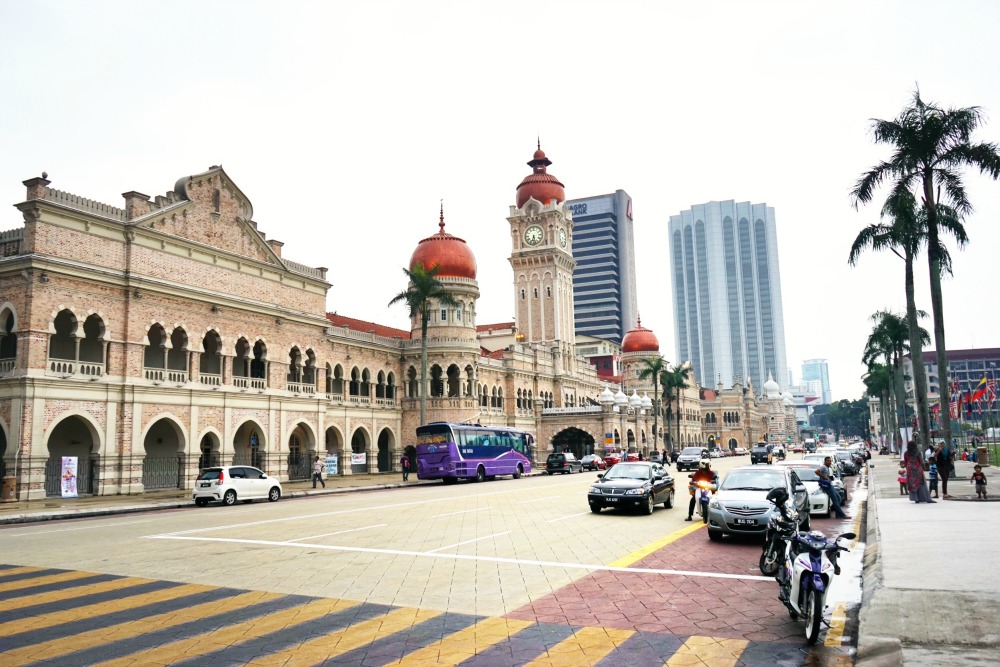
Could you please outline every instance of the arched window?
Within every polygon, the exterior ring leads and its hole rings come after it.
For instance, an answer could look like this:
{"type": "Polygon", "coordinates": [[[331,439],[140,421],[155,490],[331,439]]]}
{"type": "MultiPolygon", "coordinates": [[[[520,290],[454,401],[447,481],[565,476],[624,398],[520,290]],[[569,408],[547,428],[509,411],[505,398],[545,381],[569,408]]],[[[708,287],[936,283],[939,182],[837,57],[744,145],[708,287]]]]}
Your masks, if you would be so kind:
{"type": "Polygon", "coordinates": [[[150,329],[147,334],[148,343],[144,351],[144,367],[148,369],[161,369],[165,368],[166,360],[165,346],[166,342],[166,336],[163,327],[158,324],[154,324],[150,329]]]}
{"type": "Polygon", "coordinates": [[[289,370],[286,378],[288,383],[293,384],[298,384],[302,382],[302,355],[300,351],[297,347],[293,347],[289,353],[289,370]]]}
{"type": "Polygon", "coordinates": [[[430,378],[430,397],[443,397],[445,388],[444,383],[442,368],[436,364],[431,367],[430,378]]]}
{"type": "MultiPolygon", "coordinates": [[[[221,376],[221,354],[222,344],[220,336],[216,330],[211,330],[206,333],[203,342],[203,350],[200,361],[200,374],[203,376],[221,376]]],[[[211,382],[204,382],[207,378],[203,378],[203,382],[207,384],[211,384],[211,382]]]]}
{"type": "Polygon", "coordinates": [[[314,351],[311,349],[307,349],[306,353],[304,366],[302,370],[302,382],[311,387],[315,388],[317,382],[316,363],[316,357],[314,351]]]}
{"type": "Polygon", "coordinates": [[[328,395],[333,393],[333,370],[331,364],[327,363],[325,366],[325,391],[328,395]]]}
{"type": "Polygon", "coordinates": [[[3,319],[0,323],[0,359],[0,372],[9,372],[13,370],[16,357],[17,347],[17,338],[13,331],[15,322],[13,312],[7,311],[4,315],[3,319]]]}
{"type": "Polygon", "coordinates": [[[250,345],[246,338],[241,338],[236,342],[235,349],[235,355],[232,362],[232,374],[233,378],[248,378],[250,374],[250,365],[251,361],[250,354],[250,345]]]}
{"type": "Polygon", "coordinates": [[[253,359],[250,365],[250,378],[266,379],[266,357],[267,353],[265,344],[260,340],[255,342],[253,349],[253,359]]]}
{"type": "Polygon", "coordinates": [[[447,395],[450,397],[459,397],[461,390],[461,373],[459,367],[453,364],[447,368],[447,395]]]}
{"type": "Polygon", "coordinates": [[[188,367],[188,337],[184,329],[180,327],[176,327],[171,334],[170,340],[171,345],[167,353],[167,368],[171,370],[182,371],[187,371],[188,367]]]}

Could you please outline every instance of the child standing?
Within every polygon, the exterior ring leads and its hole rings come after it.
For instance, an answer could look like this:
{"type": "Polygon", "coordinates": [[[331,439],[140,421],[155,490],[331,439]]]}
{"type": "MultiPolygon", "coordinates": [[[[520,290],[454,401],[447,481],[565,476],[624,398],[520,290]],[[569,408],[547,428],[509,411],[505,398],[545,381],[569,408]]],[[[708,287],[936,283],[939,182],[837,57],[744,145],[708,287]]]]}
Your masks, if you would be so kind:
{"type": "Polygon", "coordinates": [[[985,475],[982,471],[981,465],[978,464],[974,466],[974,472],[971,477],[970,481],[975,484],[975,487],[978,499],[986,499],[987,495],[986,488],[987,480],[985,475]]]}
{"type": "Polygon", "coordinates": [[[905,465],[901,463],[898,472],[898,476],[897,480],[900,485],[900,495],[908,495],[907,478],[907,474],[906,470],[905,465]]]}
{"type": "Polygon", "coordinates": [[[932,458],[929,468],[929,488],[933,498],[938,498],[938,471],[936,462],[932,458]]]}

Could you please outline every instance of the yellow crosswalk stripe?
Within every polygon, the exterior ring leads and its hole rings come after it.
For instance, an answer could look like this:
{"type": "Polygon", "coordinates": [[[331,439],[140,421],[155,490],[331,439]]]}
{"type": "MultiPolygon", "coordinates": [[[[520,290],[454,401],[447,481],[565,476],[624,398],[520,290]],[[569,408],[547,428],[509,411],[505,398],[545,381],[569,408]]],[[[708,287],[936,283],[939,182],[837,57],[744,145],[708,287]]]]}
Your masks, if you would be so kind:
{"type": "Polygon", "coordinates": [[[8,592],[36,586],[65,582],[87,577],[94,576],[95,573],[75,571],[18,580],[10,582],[4,584],[0,584],[0,592],[8,592]]]}
{"type": "Polygon", "coordinates": [[[22,574],[27,573],[40,571],[43,568],[28,566],[21,566],[0,570],[0,578],[6,577],[12,575],[22,574]]]}
{"type": "Polygon", "coordinates": [[[610,563],[611,567],[629,567],[664,547],[681,538],[704,527],[704,525],[699,523],[694,523],[675,531],[629,554],[610,563]]]}
{"type": "Polygon", "coordinates": [[[634,630],[620,630],[588,627],[579,630],[571,636],[549,649],[546,655],[541,656],[529,663],[527,667],[582,667],[586,665],[594,665],[604,658],[634,634],[634,630]]]}
{"type": "Polygon", "coordinates": [[[749,642],[745,640],[709,637],[705,636],[691,636],[674,654],[665,664],[669,667],[733,667],[738,663],[739,659],[749,642]]]}
{"type": "Polygon", "coordinates": [[[0,605],[0,611],[11,611],[95,594],[123,589],[153,582],[153,580],[137,578],[123,578],[84,586],[69,588],[32,596],[27,596],[11,600],[0,605]]]}
{"type": "MultiPolygon", "coordinates": [[[[0,663],[7,667],[14,667],[52,658],[145,634],[151,631],[179,625],[211,615],[243,607],[280,596],[254,592],[195,605],[182,610],[166,612],[137,620],[89,631],[63,638],[54,639],[0,654],[0,663]]],[[[162,596],[161,601],[211,590],[217,590],[217,586],[187,585],[159,592],[162,596]]],[[[119,601],[107,604],[112,611],[119,601]]]]}
{"type": "Polygon", "coordinates": [[[99,663],[91,667],[122,667],[130,665],[140,665],[147,667],[166,665],[191,659],[226,648],[237,643],[282,630],[288,627],[303,623],[361,604],[357,602],[335,599],[320,599],[300,606],[271,613],[261,618],[252,619],[185,639],[173,642],[117,659],[99,663]]]}
{"type": "Polygon", "coordinates": [[[379,638],[409,629],[413,626],[440,615],[443,612],[404,608],[400,608],[386,614],[328,634],[287,650],[261,657],[249,663],[246,667],[310,667],[365,645],[379,638]]]}
{"type": "Polygon", "coordinates": [[[398,661],[388,664],[403,667],[421,667],[428,665],[452,667],[475,656],[491,646],[507,640],[514,634],[534,624],[531,622],[500,618],[488,618],[478,622],[474,625],[459,631],[423,648],[408,654],[398,661]]]}
{"type": "Polygon", "coordinates": [[[41,629],[92,617],[131,609],[145,605],[171,600],[212,589],[211,586],[180,586],[138,595],[122,597],[109,601],[87,605],[36,616],[28,615],[17,620],[0,624],[0,636],[11,635],[41,629]]]}

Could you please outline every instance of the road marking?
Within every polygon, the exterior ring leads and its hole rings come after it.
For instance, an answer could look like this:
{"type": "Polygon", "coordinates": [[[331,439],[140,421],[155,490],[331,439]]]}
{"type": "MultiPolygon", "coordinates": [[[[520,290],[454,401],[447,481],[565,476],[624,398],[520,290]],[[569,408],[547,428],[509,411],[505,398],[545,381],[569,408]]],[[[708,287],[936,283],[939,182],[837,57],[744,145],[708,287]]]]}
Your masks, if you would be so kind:
{"type": "Polygon", "coordinates": [[[50,584],[64,582],[82,578],[94,576],[95,573],[76,571],[58,573],[56,574],[36,577],[28,579],[23,579],[2,584],[0,584],[0,592],[6,592],[50,584]]]}
{"type": "MultiPolygon", "coordinates": [[[[87,525],[83,526],[77,525],[72,527],[64,528],[48,529],[43,531],[23,532],[19,533],[15,532],[2,532],[3,537],[19,537],[28,536],[47,535],[55,533],[94,529],[94,525],[87,525]]],[[[101,527],[110,527],[157,522],[163,519],[152,519],[146,520],[113,523],[109,524],[101,524],[101,527]]]]}
{"type": "Polygon", "coordinates": [[[437,667],[453,667],[482,653],[487,649],[501,642],[509,640],[514,634],[535,624],[531,622],[502,618],[487,618],[427,646],[408,654],[399,660],[388,665],[400,667],[424,667],[431,664],[437,667]]]}
{"type": "Polygon", "coordinates": [[[436,549],[429,550],[427,553],[435,553],[443,550],[492,538],[509,534],[510,530],[505,532],[489,535],[484,537],[473,539],[450,545],[440,547],[436,549]]]}
{"type": "Polygon", "coordinates": [[[830,622],[830,627],[826,635],[824,645],[829,646],[842,646],[847,618],[845,603],[838,603],[833,611],[830,622]]]}
{"type": "Polygon", "coordinates": [[[531,499],[522,501],[518,501],[517,505],[518,504],[529,504],[538,502],[546,500],[555,499],[561,498],[563,496],[547,496],[549,497],[544,497],[531,499]]]}
{"type": "Polygon", "coordinates": [[[289,540],[289,542],[299,542],[299,541],[315,539],[348,533],[361,531],[388,526],[388,524],[378,524],[376,525],[349,529],[323,534],[289,540]]]}
{"type": "Polygon", "coordinates": [[[402,550],[315,544],[302,544],[284,541],[278,542],[262,540],[186,536],[171,534],[149,536],[145,539],[158,539],[190,541],[218,542],[232,544],[313,549],[386,555],[437,558],[501,563],[519,565],[532,565],[547,568],[577,569],[592,571],[604,571],[627,572],[642,574],[660,574],[753,581],[761,581],[774,582],[773,577],[664,569],[621,567],[613,565],[573,563],[485,556],[477,556],[402,550]]]}
{"type": "Polygon", "coordinates": [[[709,665],[713,667],[734,667],[750,642],[746,640],[718,638],[694,635],[688,638],[666,663],[664,667],[687,667],[693,665],[709,665]]]}
{"type": "Polygon", "coordinates": [[[683,537],[704,527],[703,523],[693,523],[670,534],[623,557],[612,562],[610,566],[621,567],[628,567],[641,560],[658,550],[683,537]]]}
{"type": "Polygon", "coordinates": [[[286,650],[264,656],[248,663],[246,667],[261,667],[265,666],[302,667],[324,664],[333,658],[366,645],[378,639],[409,629],[415,625],[439,616],[443,612],[408,608],[401,608],[384,615],[328,634],[306,642],[286,650]]]}
{"type": "Polygon", "coordinates": [[[19,566],[0,570],[0,579],[5,578],[11,575],[25,574],[26,573],[37,572],[43,569],[43,568],[31,566],[19,566]]]}
{"type": "Polygon", "coordinates": [[[474,509],[460,511],[443,514],[435,515],[429,518],[438,518],[457,515],[468,513],[485,511],[490,508],[478,508],[474,509]]]}
{"type": "Polygon", "coordinates": [[[12,611],[69,599],[132,587],[153,582],[155,580],[136,578],[123,578],[94,584],[54,591],[46,593],[18,598],[4,602],[0,610],[5,611],[12,611]]]}
{"type": "MultiPolygon", "coordinates": [[[[3,664],[8,667],[25,665],[65,655],[70,653],[136,637],[150,632],[151,627],[159,629],[177,626],[215,614],[241,609],[252,604],[282,596],[268,593],[251,592],[245,594],[195,605],[183,610],[175,610],[104,628],[100,628],[74,635],[70,638],[59,638],[2,653],[3,664]]],[[[215,587],[188,585],[169,590],[188,595],[206,591],[219,590],[215,587]]]]}
{"type": "MultiPolygon", "coordinates": [[[[138,665],[165,665],[184,660],[188,661],[203,655],[224,649],[234,644],[275,632],[322,617],[341,610],[356,606],[361,603],[336,599],[322,599],[221,628],[192,637],[164,644],[148,650],[97,664],[101,667],[122,667],[138,665]]],[[[282,597],[271,593],[269,597],[261,600],[282,597]]]]}
{"type": "Polygon", "coordinates": [[[634,630],[622,630],[589,627],[578,630],[571,636],[548,649],[545,654],[527,664],[527,667],[577,667],[581,665],[595,665],[636,633],[634,630]]]}
{"type": "Polygon", "coordinates": [[[163,602],[215,589],[207,586],[183,585],[152,592],[119,598],[114,600],[80,606],[75,606],[70,609],[53,612],[36,616],[31,616],[0,624],[0,636],[9,635],[42,629],[87,618],[136,608],[141,606],[163,602]]]}
{"type": "Polygon", "coordinates": [[[580,512],[577,513],[561,517],[554,519],[548,520],[548,523],[553,523],[562,521],[568,519],[581,516],[591,512],[580,512]]]}

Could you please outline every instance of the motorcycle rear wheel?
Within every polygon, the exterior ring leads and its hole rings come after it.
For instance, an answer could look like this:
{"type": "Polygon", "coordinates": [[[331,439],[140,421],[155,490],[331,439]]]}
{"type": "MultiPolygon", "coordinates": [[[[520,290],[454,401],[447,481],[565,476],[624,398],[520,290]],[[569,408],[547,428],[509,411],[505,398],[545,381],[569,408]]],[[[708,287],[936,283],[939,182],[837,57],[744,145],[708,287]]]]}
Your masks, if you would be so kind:
{"type": "Polygon", "coordinates": [[[805,633],[808,645],[815,644],[819,636],[823,613],[823,603],[822,596],[811,588],[806,592],[804,608],[805,616],[805,633]]]}

